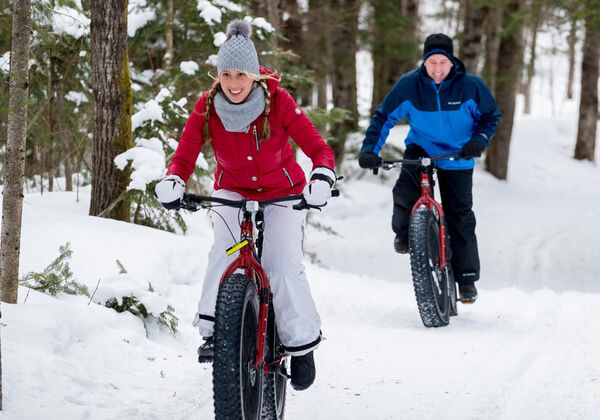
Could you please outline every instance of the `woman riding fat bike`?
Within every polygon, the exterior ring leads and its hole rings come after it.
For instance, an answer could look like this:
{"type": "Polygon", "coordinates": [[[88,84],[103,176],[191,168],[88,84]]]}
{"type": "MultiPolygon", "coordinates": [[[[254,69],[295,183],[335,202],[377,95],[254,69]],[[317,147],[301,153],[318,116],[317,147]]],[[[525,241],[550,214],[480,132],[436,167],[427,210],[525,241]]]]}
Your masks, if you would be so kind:
{"type": "MultiPolygon", "coordinates": [[[[251,29],[248,23],[237,19],[228,25],[226,41],[220,46],[217,62],[218,76],[210,90],[202,94],[187,122],[166,177],[154,188],[158,199],[167,208],[179,208],[186,183],[194,169],[197,157],[206,142],[212,146],[217,164],[213,197],[260,200],[301,193],[309,205],[325,205],[331,196],[331,189],[336,179],[333,153],[304,112],[297,106],[288,92],[279,86],[279,76],[259,65],[257,52],[250,38],[251,29]],[[308,185],[302,169],[295,160],[289,136],[312,161],[313,167],[308,185]]],[[[298,390],[306,389],[313,383],[315,376],[313,351],[321,341],[321,322],[313,301],[303,265],[303,227],[306,213],[284,207],[270,206],[265,212],[265,225],[262,262],[271,284],[278,332],[286,352],[291,355],[291,385],[298,390]]],[[[217,217],[213,211],[214,243],[211,249],[201,297],[194,323],[205,340],[199,349],[199,361],[212,360],[215,305],[221,276],[235,256],[228,256],[225,251],[234,243],[225,221],[235,221],[230,226],[239,226],[239,210],[224,208],[217,217]]]]}

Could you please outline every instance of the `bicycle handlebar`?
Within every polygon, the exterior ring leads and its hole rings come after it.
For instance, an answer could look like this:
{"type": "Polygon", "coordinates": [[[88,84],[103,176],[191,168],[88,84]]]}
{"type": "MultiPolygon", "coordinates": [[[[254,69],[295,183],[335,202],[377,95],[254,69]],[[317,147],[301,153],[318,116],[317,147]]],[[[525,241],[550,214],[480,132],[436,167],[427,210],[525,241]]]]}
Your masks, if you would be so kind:
{"type": "MultiPolygon", "coordinates": [[[[302,194],[286,196],[267,200],[252,200],[244,198],[240,200],[231,200],[218,197],[204,196],[189,194],[186,193],[181,201],[181,205],[180,208],[186,210],[194,212],[199,210],[201,208],[209,207],[209,203],[217,203],[231,207],[255,211],[259,208],[272,204],[289,201],[295,201],[300,200],[300,202],[291,207],[296,210],[313,209],[320,209],[326,205],[311,205],[306,202],[302,194]],[[245,205],[249,202],[259,203],[257,207],[248,209],[245,205]]],[[[339,197],[339,190],[335,189],[331,191],[331,197],[339,197]]]]}
{"type": "Polygon", "coordinates": [[[378,169],[381,168],[385,170],[389,170],[395,167],[399,164],[411,165],[430,166],[432,162],[443,159],[447,158],[453,160],[462,159],[460,153],[453,152],[440,155],[433,157],[423,157],[416,159],[408,159],[386,160],[382,160],[380,167],[372,168],[373,174],[378,175],[378,169]]]}

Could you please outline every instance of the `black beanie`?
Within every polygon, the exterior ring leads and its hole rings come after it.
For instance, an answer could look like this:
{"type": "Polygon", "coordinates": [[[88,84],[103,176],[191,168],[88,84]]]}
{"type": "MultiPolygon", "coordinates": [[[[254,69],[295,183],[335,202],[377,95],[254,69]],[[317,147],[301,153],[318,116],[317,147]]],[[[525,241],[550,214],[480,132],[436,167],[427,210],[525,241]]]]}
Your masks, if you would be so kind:
{"type": "Polygon", "coordinates": [[[427,37],[424,44],[423,59],[426,60],[430,56],[434,54],[443,54],[447,56],[453,62],[453,42],[451,38],[444,34],[439,33],[437,34],[432,34],[427,37]]]}

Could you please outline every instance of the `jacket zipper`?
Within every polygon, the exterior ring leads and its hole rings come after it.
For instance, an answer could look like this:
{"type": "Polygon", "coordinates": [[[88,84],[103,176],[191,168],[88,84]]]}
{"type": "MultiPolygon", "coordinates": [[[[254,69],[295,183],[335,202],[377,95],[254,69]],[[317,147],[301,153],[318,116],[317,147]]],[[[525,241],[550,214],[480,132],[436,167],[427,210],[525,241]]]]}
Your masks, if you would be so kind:
{"type": "Polygon", "coordinates": [[[283,171],[289,182],[291,187],[295,186],[294,185],[292,180],[290,176],[285,168],[283,168],[283,171]]]}
{"type": "Polygon", "coordinates": [[[259,141],[257,133],[257,127],[255,124],[253,127],[253,133],[255,141],[256,146],[256,150],[259,151],[259,141]]]}
{"type": "Polygon", "coordinates": [[[438,107],[438,111],[441,111],[441,104],[440,99],[439,92],[441,88],[443,81],[437,86],[436,87],[435,82],[432,81],[436,94],[437,103],[438,107]]]}
{"type": "Polygon", "coordinates": [[[219,175],[217,182],[217,184],[220,188],[221,181],[224,171],[224,169],[219,175]]]}

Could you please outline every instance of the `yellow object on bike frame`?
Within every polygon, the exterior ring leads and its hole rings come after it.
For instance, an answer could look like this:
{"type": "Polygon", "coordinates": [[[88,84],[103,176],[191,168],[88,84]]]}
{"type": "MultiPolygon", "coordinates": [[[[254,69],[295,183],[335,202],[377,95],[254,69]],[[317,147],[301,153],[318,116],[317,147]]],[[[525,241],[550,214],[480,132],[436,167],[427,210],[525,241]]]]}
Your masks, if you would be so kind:
{"type": "Polygon", "coordinates": [[[245,246],[249,244],[249,242],[248,240],[244,240],[234,245],[226,250],[227,255],[230,255],[234,253],[245,246]]]}

